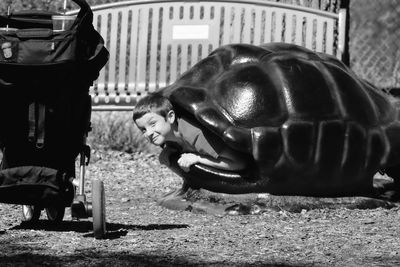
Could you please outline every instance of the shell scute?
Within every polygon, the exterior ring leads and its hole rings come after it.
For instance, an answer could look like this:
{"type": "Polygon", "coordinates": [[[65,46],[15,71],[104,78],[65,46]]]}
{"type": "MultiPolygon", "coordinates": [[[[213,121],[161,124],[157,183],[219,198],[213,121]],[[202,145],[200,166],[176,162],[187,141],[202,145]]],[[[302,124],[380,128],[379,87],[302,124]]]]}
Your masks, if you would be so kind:
{"type": "Polygon", "coordinates": [[[385,136],[382,131],[381,129],[374,129],[369,132],[368,136],[367,145],[367,160],[364,167],[365,168],[367,172],[374,172],[378,167],[379,169],[382,165],[382,159],[388,158],[387,157],[387,153],[385,136]]]}
{"type": "Polygon", "coordinates": [[[255,161],[261,164],[265,164],[267,170],[271,170],[278,161],[284,154],[283,146],[283,142],[279,128],[269,127],[257,127],[252,129],[252,154],[255,161]]]}
{"type": "Polygon", "coordinates": [[[274,85],[266,74],[263,69],[256,65],[250,64],[238,68],[233,68],[221,77],[214,88],[210,88],[210,91],[215,90],[215,100],[220,107],[228,113],[235,125],[243,127],[255,127],[265,125],[271,126],[274,125],[280,125],[286,118],[287,111],[284,103],[281,98],[280,92],[274,89],[274,85]],[[265,88],[271,88],[271,90],[265,90],[265,88]]]}
{"type": "Polygon", "coordinates": [[[286,156],[293,165],[294,166],[301,166],[305,167],[309,164],[312,164],[312,159],[314,154],[315,136],[315,123],[307,121],[287,121],[282,127],[282,138],[284,143],[285,153],[286,156]]]}
{"type": "Polygon", "coordinates": [[[326,180],[327,178],[329,181],[329,177],[337,175],[338,171],[341,169],[342,161],[344,153],[345,136],[346,130],[346,126],[344,122],[340,120],[327,120],[319,123],[318,128],[318,136],[316,139],[316,146],[315,151],[314,162],[315,166],[318,166],[318,169],[323,171],[325,175],[322,179],[326,180]]]}
{"type": "Polygon", "coordinates": [[[358,124],[353,122],[349,122],[346,126],[345,142],[345,146],[341,170],[342,170],[341,179],[345,182],[350,181],[354,181],[358,180],[362,176],[367,154],[367,135],[365,129],[358,124]]]}
{"type": "Polygon", "coordinates": [[[282,62],[273,66],[279,72],[278,76],[282,77],[282,90],[285,101],[291,117],[308,119],[329,118],[336,118],[339,116],[339,112],[334,98],[333,98],[331,90],[325,90],[330,87],[323,74],[321,71],[321,64],[317,64],[313,62],[308,62],[296,59],[291,59],[283,65],[294,66],[289,69],[287,68],[282,68],[282,62]]]}

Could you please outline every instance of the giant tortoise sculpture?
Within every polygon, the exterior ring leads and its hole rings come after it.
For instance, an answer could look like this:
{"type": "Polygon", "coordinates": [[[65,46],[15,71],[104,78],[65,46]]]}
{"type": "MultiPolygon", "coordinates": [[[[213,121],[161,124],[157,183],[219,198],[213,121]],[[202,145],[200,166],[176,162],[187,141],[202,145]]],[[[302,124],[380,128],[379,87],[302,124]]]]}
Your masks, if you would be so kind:
{"type": "Polygon", "coordinates": [[[373,192],[373,176],[378,171],[400,163],[399,153],[400,149],[400,125],[394,98],[359,78],[345,65],[334,57],[314,52],[299,46],[280,43],[271,43],[259,46],[240,44],[227,45],[217,49],[190,69],[171,85],[159,91],[168,97],[181,116],[199,122],[203,127],[229,146],[244,153],[250,161],[248,169],[240,173],[217,170],[201,165],[193,165],[189,172],[183,172],[176,164],[176,155],[171,157],[172,169],[183,177],[186,187],[201,188],[216,192],[235,194],[262,192],[281,195],[319,196],[323,197],[369,195],[373,192]]]}

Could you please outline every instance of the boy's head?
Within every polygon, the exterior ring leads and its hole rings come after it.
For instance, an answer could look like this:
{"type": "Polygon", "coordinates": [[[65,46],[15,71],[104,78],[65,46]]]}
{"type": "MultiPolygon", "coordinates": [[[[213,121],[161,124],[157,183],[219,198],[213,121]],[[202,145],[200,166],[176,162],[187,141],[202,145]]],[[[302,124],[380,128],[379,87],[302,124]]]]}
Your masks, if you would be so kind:
{"type": "Polygon", "coordinates": [[[165,141],[170,140],[173,136],[172,126],[175,121],[175,113],[172,105],[168,98],[156,93],[154,93],[146,96],[139,100],[135,107],[133,111],[133,119],[135,123],[142,132],[150,141],[152,143],[156,145],[163,145],[165,141]]]}

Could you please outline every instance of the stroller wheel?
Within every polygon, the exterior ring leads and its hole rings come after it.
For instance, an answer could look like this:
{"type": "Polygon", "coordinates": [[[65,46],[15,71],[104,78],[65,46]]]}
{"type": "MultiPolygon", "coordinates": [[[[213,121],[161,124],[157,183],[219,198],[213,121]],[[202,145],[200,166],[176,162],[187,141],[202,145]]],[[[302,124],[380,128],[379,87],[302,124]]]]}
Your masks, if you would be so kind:
{"type": "Polygon", "coordinates": [[[93,180],[92,183],[92,204],[93,226],[94,236],[97,240],[98,239],[104,238],[106,231],[105,200],[104,185],[102,181],[98,180],[93,180]]]}
{"type": "Polygon", "coordinates": [[[50,221],[53,223],[60,223],[63,219],[65,212],[65,207],[63,206],[58,206],[54,207],[51,207],[45,208],[47,217],[49,221],[50,221]]]}
{"type": "Polygon", "coordinates": [[[41,208],[37,206],[31,205],[22,205],[22,220],[25,222],[36,222],[39,220],[41,213],[41,208]]]}

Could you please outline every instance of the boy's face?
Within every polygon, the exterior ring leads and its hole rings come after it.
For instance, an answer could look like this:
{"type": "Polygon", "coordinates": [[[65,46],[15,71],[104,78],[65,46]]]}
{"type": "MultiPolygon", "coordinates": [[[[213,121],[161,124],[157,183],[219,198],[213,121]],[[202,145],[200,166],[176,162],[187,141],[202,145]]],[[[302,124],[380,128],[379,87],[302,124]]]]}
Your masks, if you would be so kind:
{"type": "Polygon", "coordinates": [[[166,118],[156,113],[151,112],[144,115],[135,121],[135,122],[138,127],[142,132],[149,140],[152,144],[160,146],[162,145],[173,135],[172,130],[172,125],[175,119],[174,111],[170,111],[166,118]]]}

